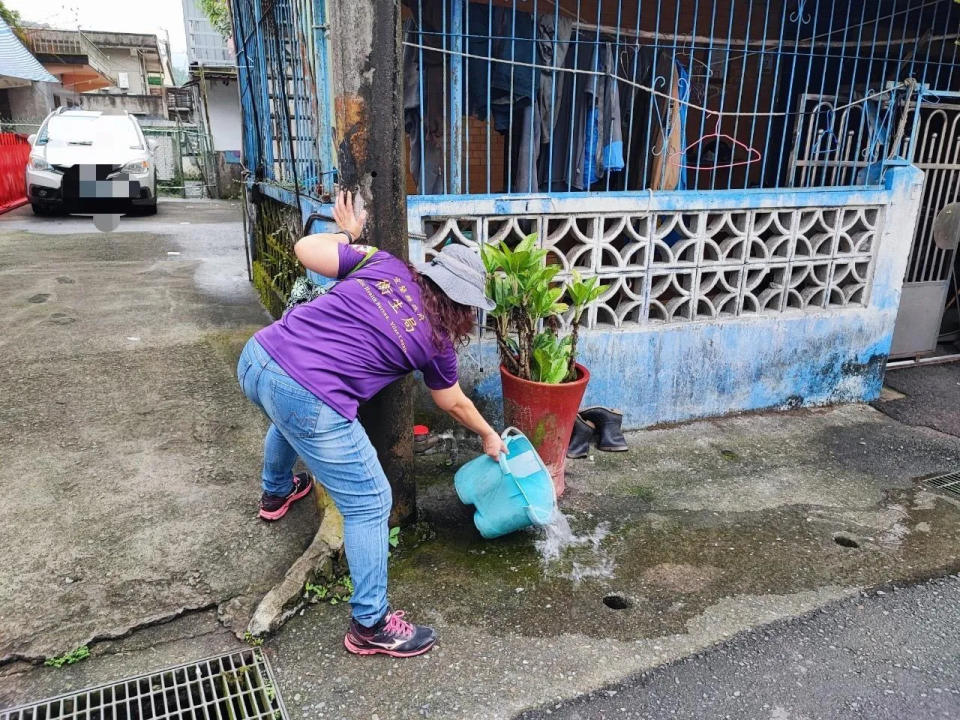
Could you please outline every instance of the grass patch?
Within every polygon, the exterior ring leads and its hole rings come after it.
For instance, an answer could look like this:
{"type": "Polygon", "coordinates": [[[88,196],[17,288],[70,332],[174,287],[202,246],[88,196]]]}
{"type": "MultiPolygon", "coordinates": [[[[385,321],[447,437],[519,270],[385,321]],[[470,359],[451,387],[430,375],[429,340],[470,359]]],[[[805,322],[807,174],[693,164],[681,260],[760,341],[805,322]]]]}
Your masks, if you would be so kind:
{"type": "Polygon", "coordinates": [[[644,485],[638,485],[628,488],[628,494],[646,502],[652,502],[656,495],[656,491],[651,487],[644,485]]]}

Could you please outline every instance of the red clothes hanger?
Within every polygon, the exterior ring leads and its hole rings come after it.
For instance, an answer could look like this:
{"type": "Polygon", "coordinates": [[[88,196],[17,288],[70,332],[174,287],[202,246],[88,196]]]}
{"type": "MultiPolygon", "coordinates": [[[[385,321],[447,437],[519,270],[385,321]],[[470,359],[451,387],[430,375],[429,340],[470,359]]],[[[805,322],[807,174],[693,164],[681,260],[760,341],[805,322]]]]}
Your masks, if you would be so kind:
{"type": "Polygon", "coordinates": [[[736,139],[729,135],[720,132],[720,113],[707,113],[717,115],[715,131],[700,138],[681,150],[672,153],[668,158],[668,162],[682,168],[694,170],[710,170],[730,168],[749,164],[761,160],[762,156],[759,151],[736,139]],[[712,139],[725,140],[729,142],[736,148],[742,148],[748,152],[749,158],[741,161],[710,165],[700,165],[688,164],[682,161],[688,152],[693,150],[707,141],[712,139]]]}

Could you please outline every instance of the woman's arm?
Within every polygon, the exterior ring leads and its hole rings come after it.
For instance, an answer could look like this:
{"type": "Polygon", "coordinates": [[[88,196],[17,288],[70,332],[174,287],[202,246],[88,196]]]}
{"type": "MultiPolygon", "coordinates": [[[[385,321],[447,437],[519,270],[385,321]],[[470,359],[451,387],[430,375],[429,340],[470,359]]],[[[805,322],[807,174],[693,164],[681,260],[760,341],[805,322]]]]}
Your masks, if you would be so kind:
{"type": "Polygon", "coordinates": [[[347,243],[358,238],[362,232],[366,219],[366,212],[362,210],[355,211],[351,193],[340,191],[334,206],[333,215],[337,225],[350,235],[341,232],[331,233],[318,233],[303,237],[294,245],[294,250],[301,263],[308,269],[326,277],[336,278],[339,273],[339,258],[338,245],[347,243]]]}
{"type": "Polygon", "coordinates": [[[485,453],[494,459],[498,459],[500,453],[506,453],[507,449],[500,436],[484,419],[471,401],[463,392],[459,384],[454,384],[451,388],[440,390],[431,390],[431,395],[437,407],[447,413],[460,424],[481,436],[485,453]]]}

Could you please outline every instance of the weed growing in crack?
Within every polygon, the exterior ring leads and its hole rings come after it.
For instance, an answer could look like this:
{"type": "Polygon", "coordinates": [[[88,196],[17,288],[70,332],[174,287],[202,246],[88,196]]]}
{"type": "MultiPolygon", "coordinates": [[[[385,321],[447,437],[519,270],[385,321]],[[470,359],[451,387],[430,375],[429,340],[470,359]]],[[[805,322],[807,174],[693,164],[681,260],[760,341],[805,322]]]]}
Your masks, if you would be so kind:
{"type": "Polygon", "coordinates": [[[255,648],[263,645],[263,638],[252,634],[248,630],[244,634],[243,639],[248,645],[255,648]]]}
{"type": "Polygon", "coordinates": [[[90,651],[88,645],[84,645],[58,656],[48,658],[44,661],[44,665],[57,668],[61,668],[65,665],[71,665],[82,661],[90,656],[90,651]]]}
{"type": "MultiPolygon", "coordinates": [[[[355,589],[351,578],[348,573],[336,578],[328,584],[321,582],[306,582],[304,586],[303,597],[312,603],[326,602],[333,605],[349,601],[355,589]]],[[[390,529],[388,537],[389,548],[397,549],[400,541],[400,527],[395,527],[390,529]]],[[[388,558],[392,556],[392,552],[388,551],[388,558]]]]}
{"type": "Polygon", "coordinates": [[[354,591],[354,586],[349,575],[343,575],[328,585],[320,583],[306,582],[304,588],[304,597],[313,603],[324,601],[332,605],[336,605],[342,602],[347,602],[354,591]]]}

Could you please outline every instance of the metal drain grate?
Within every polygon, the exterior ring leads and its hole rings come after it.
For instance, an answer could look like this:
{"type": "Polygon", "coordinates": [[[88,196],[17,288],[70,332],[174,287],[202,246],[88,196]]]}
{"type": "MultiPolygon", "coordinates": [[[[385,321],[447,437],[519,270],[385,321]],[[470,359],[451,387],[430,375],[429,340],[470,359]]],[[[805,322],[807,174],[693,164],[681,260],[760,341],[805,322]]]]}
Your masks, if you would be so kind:
{"type": "Polygon", "coordinates": [[[960,471],[922,480],[921,483],[935,490],[953,495],[960,498],[960,471]]]}
{"type": "Polygon", "coordinates": [[[202,660],[6,710],[0,710],[0,720],[230,720],[284,720],[288,718],[267,660],[259,650],[253,649],[202,660]]]}

